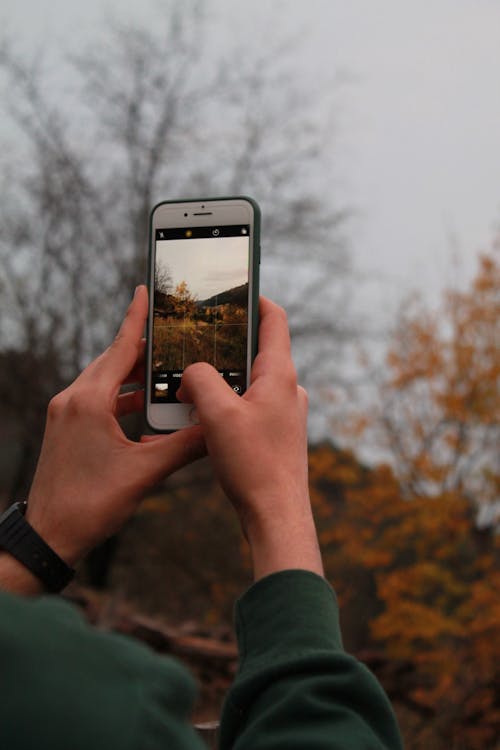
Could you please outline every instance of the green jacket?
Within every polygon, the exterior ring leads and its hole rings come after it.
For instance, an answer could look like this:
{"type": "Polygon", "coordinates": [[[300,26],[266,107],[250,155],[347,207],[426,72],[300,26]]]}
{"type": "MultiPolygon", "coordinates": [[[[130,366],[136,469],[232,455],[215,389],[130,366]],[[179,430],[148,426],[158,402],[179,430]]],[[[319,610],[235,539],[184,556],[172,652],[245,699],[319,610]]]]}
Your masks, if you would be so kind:
{"type": "MultiPolygon", "coordinates": [[[[200,750],[204,745],[189,724],[196,689],[192,678],[178,662],[157,655],[144,646],[124,637],[101,632],[89,627],[73,607],[56,598],[27,599],[0,593],[0,747],[12,750],[200,750]]],[[[239,672],[225,702],[221,720],[220,750],[376,750],[402,748],[397,725],[387,698],[371,672],[342,650],[335,593],[322,578],[306,571],[291,570],[269,576],[255,584],[236,604],[236,622],[240,656],[239,672]]]]}

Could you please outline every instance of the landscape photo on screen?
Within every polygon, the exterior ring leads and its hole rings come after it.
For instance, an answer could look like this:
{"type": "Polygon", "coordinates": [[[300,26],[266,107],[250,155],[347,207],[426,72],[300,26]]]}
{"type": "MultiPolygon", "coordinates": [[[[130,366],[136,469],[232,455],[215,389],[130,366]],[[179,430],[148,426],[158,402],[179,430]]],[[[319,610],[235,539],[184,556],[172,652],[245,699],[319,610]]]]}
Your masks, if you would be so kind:
{"type": "Polygon", "coordinates": [[[156,247],[152,363],[154,401],[176,401],[175,394],[185,368],[194,362],[205,361],[213,365],[238,393],[244,392],[246,380],[248,313],[248,265],[249,243],[248,236],[240,234],[235,236],[184,237],[180,239],[158,240],[156,247]]]}

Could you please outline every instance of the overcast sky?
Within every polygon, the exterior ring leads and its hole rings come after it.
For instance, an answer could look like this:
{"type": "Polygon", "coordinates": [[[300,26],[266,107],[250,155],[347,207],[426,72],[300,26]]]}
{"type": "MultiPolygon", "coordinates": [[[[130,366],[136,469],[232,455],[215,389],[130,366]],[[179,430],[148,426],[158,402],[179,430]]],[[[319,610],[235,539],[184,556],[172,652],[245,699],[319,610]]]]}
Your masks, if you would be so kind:
{"type": "MultiPolygon", "coordinates": [[[[412,287],[422,289],[434,300],[439,289],[471,276],[477,251],[490,245],[500,214],[500,5],[497,0],[313,0],[302,1],[208,0],[203,4],[213,15],[215,43],[223,44],[234,25],[244,25],[254,39],[271,25],[276,35],[288,30],[296,35],[300,71],[313,82],[337,70],[347,71],[352,79],[342,95],[339,121],[337,125],[338,175],[345,201],[358,210],[350,231],[356,264],[366,277],[376,279],[365,304],[390,305],[412,287]],[[452,258],[462,261],[457,273],[452,258]]],[[[17,36],[29,45],[44,39],[50,44],[62,41],[76,44],[94,33],[105,11],[156,23],[161,13],[161,3],[124,0],[75,2],[71,0],[0,0],[0,16],[17,36]]]]}
{"type": "Polygon", "coordinates": [[[246,283],[248,279],[248,238],[236,237],[221,237],[217,239],[207,238],[181,240],[157,241],[157,261],[167,268],[172,277],[174,287],[183,281],[187,282],[189,290],[200,302],[215,295],[246,283]]]}

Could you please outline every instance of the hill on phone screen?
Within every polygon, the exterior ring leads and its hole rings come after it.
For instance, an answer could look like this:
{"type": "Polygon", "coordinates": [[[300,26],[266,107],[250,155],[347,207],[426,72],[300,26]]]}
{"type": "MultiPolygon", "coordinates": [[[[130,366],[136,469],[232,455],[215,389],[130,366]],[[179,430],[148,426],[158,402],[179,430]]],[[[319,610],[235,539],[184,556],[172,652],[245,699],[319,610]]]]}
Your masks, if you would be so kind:
{"type": "Polygon", "coordinates": [[[237,287],[224,291],[205,300],[197,302],[198,307],[199,306],[213,307],[212,306],[229,304],[241,307],[246,308],[247,304],[248,290],[248,284],[244,284],[237,287]]]}

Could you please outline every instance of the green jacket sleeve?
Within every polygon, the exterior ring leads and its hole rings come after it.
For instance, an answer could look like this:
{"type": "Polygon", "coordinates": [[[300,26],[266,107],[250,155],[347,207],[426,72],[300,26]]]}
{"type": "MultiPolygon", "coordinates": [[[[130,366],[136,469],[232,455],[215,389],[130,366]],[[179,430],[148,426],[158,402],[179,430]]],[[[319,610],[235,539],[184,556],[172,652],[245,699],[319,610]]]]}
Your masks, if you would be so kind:
{"type": "Polygon", "coordinates": [[[9,750],[146,750],[199,750],[204,746],[189,723],[195,694],[194,681],[176,661],[160,657],[148,648],[127,638],[102,632],[88,626],[73,607],[56,599],[42,598],[32,601],[0,592],[0,746],[9,750]]]}
{"type": "Polygon", "coordinates": [[[335,593],[323,578],[306,571],[291,570],[274,574],[256,583],[236,604],[236,623],[240,654],[240,670],[226,700],[221,723],[220,750],[355,750],[400,750],[402,745],[396,721],[387,697],[373,675],[360,663],[343,651],[335,593]]]}

